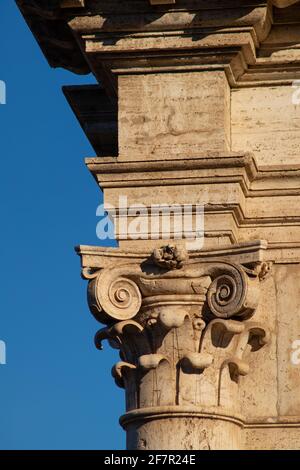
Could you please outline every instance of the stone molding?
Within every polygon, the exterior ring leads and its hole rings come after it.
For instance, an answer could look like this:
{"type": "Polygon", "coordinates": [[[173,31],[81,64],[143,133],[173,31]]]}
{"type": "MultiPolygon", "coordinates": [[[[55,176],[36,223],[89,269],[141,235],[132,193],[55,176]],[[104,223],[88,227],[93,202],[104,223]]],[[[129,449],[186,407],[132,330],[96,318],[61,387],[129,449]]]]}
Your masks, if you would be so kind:
{"type": "Polygon", "coordinates": [[[78,246],[77,253],[81,256],[82,277],[88,281],[88,303],[93,316],[103,325],[95,337],[95,345],[101,350],[104,340],[121,353],[111,372],[118,386],[126,390],[126,414],[120,420],[127,432],[127,447],[130,449],[183,449],[299,448],[299,374],[294,363],[295,334],[299,330],[300,164],[297,161],[299,117],[295,114],[299,97],[296,80],[300,79],[300,3],[294,0],[236,2],[236,0],[17,0],[17,3],[51,66],[61,66],[78,73],[92,73],[101,85],[65,87],[64,93],[98,156],[85,160],[88,168],[103,191],[105,204],[116,222],[127,222],[136,217],[138,210],[148,223],[151,206],[163,205],[170,209],[170,225],[165,230],[140,223],[140,240],[130,236],[133,233],[117,223],[120,248],[78,246]],[[200,224],[184,233],[173,222],[172,206],[189,206],[190,227],[198,214],[194,206],[204,207],[204,226],[200,224]],[[188,241],[203,242],[196,244],[197,250],[187,251],[188,241]],[[135,208],[128,214],[124,209],[135,208]]]}
{"type": "MultiPolygon", "coordinates": [[[[128,195],[128,204],[134,204],[137,208],[139,202],[134,196],[133,188],[146,187],[160,187],[160,194],[166,195],[164,201],[170,204],[184,204],[183,199],[173,195],[173,199],[168,199],[166,191],[174,186],[187,188],[191,186],[201,188],[202,193],[194,200],[192,189],[189,195],[189,203],[194,204],[204,203],[205,237],[215,238],[224,232],[232,244],[240,243],[246,240],[254,238],[268,239],[271,247],[279,243],[278,236],[280,232],[282,248],[286,239],[288,249],[290,242],[299,246],[299,216],[295,210],[290,214],[291,209],[300,205],[300,168],[296,165],[266,166],[258,167],[253,156],[249,154],[223,154],[217,153],[196,158],[180,159],[167,159],[163,161],[148,160],[140,161],[125,161],[119,158],[99,157],[86,159],[87,166],[104,192],[105,202],[118,207],[115,197],[116,191],[128,195]],[[218,234],[216,231],[214,217],[218,217],[218,234]],[[224,221],[222,226],[219,215],[224,213],[224,221]],[[274,198],[277,204],[267,202],[274,198]],[[222,188],[226,187],[226,191],[218,191],[222,188]],[[288,231],[288,236],[283,235],[288,231]],[[212,187],[214,192],[210,193],[212,187]]],[[[149,198],[144,198],[143,202],[149,212],[150,203],[159,203],[150,191],[149,198]]],[[[117,236],[123,244],[122,233],[117,236]]],[[[116,218],[120,217],[116,209],[116,218]]]]}
{"type": "MultiPolygon", "coordinates": [[[[58,0],[38,2],[34,0],[16,0],[18,5],[52,67],[64,67],[78,73],[92,73],[105,81],[111,75],[106,86],[113,93],[115,74],[128,72],[128,61],[122,61],[118,55],[123,52],[125,57],[130,52],[131,73],[134,73],[133,60],[138,71],[150,71],[178,67],[168,54],[162,54],[163,49],[173,49],[185,64],[185,70],[193,70],[207,67],[211,68],[216,58],[215,51],[218,50],[218,58],[215,67],[223,67],[231,87],[247,87],[257,83],[270,83],[282,80],[288,83],[300,75],[295,60],[293,70],[290,75],[281,56],[278,60],[260,57],[259,48],[275,26],[284,24],[285,19],[281,12],[295,10],[291,15],[294,21],[298,17],[300,22],[298,2],[291,0],[273,0],[277,8],[273,13],[271,2],[259,2],[255,0],[246,5],[239,5],[235,2],[225,2],[220,15],[220,2],[207,3],[201,0],[195,4],[189,0],[179,3],[152,5],[148,1],[142,2],[131,1],[118,3],[100,0],[87,5],[81,0],[58,0]],[[190,49],[188,56],[182,52],[178,46],[178,38],[181,48],[190,49]],[[143,53],[143,62],[138,59],[137,53],[143,53]],[[176,39],[172,47],[172,37],[175,33],[176,39]],[[155,48],[159,54],[155,60],[155,48]],[[147,66],[147,55],[149,55],[149,66],[147,66]],[[198,52],[193,57],[193,50],[198,52]]],[[[270,49],[269,58],[274,53],[270,49]]],[[[274,44],[276,50],[280,45],[274,44]]],[[[287,25],[290,21],[288,16],[287,25]]]]}
{"type": "MultiPolygon", "coordinates": [[[[134,264],[143,265],[152,256],[150,250],[146,251],[140,250],[113,248],[109,248],[94,246],[79,245],[75,250],[81,258],[82,267],[88,275],[96,271],[117,265],[123,265],[134,264]]],[[[200,258],[208,262],[215,259],[224,259],[236,264],[251,265],[267,263],[267,259],[274,259],[269,254],[269,246],[267,242],[263,240],[256,240],[234,245],[225,246],[218,248],[189,251],[189,258],[190,262],[197,262],[200,258]]]]}

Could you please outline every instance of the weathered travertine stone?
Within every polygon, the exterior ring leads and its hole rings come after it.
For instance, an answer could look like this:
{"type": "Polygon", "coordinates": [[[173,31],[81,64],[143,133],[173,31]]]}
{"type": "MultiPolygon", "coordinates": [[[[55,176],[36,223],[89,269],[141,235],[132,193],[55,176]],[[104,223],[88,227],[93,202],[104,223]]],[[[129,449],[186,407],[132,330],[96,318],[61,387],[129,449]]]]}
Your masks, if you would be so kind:
{"type": "MultiPolygon", "coordinates": [[[[236,90],[231,94],[232,118],[232,149],[238,151],[242,149],[246,149],[254,155],[259,166],[285,165],[299,166],[300,162],[300,156],[298,151],[300,144],[300,135],[299,131],[300,123],[300,117],[299,106],[293,105],[293,95],[296,90],[289,85],[283,86],[275,86],[269,87],[252,88],[250,93],[248,88],[236,90]]],[[[300,33],[299,35],[299,46],[300,44],[300,33]]],[[[292,206],[293,210],[297,209],[292,206]]]]}
{"type": "Polygon", "coordinates": [[[201,425],[208,418],[205,445],[209,448],[237,448],[241,446],[243,417],[239,393],[239,379],[249,373],[248,358],[269,343],[270,335],[264,324],[252,320],[260,295],[260,287],[266,270],[264,263],[259,263],[260,249],[258,245],[251,247],[253,251],[248,260],[256,256],[256,262],[246,263],[248,267],[217,258],[211,261],[196,257],[191,263],[184,249],[168,246],[155,250],[150,258],[143,263],[116,264],[114,268],[99,270],[83,268],[83,276],[89,280],[89,302],[91,310],[96,318],[109,326],[98,331],[95,339],[97,347],[102,348],[102,340],[107,339],[119,348],[121,360],[112,370],[117,384],[126,390],[126,414],[121,419],[121,423],[128,432],[128,448],[158,449],[162,445],[166,448],[196,448],[204,446],[201,425]],[[175,417],[179,435],[169,438],[170,422],[175,417]],[[161,442],[160,433],[165,434],[165,445],[161,442]],[[154,419],[158,421],[157,428],[152,424],[154,419]]]}
{"type": "Polygon", "coordinates": [[[127,433],[127,448],[135,449],[300,449],[300,356],[295,349],[300,338],[300,162],[298,149],[300,141],[300,1],[289,0],[237,2],[233,0],[119,0],[51,1],[17,0],[18,4],[51,65],[64,67],[79,73],[93,72],[100,86],[66,87],[64,91],[70,104],[97,153],[96,157],[86,158],[86,164],[104,193],[106,207],[115,224],[119,248],[79,246],[83,277],[88,280],[88,299],[91,312],[104,326],[96,335],[96,346],[101,349],[104,339],[120,351],[120,359],[112,370],[117,385],[125,389],[126,411],[119,421],[127,433]],[[153,204],[170,206],[189,205],[190,230],[182,235],[176,224],[176,211],[171,212],[169,231],[159,221],[155,229],[148,222],[148,212],[153,204]],[[136,240],[128,235],[126,223],[136,223],[138,215],[140,237],[136,240]],[[202,227],[195,225],[198,205],[204,206],[202,227]],[[120,195],[126,201],[124,207],[118,207],[120,195]]]}
{"type": "Polygon", "coordinates": [[[206,151],[225,151],[230,149],[230,96],[228,83],[224,72],[192,72],[188,73],[178,73],[154,74],[131,76],[121,76],[118,81],[119,89],[119,160],[139,160],[142,154],[146,154],[149,158],[158,160],[179,157],[183,154],[190,158],[206,151]]]}

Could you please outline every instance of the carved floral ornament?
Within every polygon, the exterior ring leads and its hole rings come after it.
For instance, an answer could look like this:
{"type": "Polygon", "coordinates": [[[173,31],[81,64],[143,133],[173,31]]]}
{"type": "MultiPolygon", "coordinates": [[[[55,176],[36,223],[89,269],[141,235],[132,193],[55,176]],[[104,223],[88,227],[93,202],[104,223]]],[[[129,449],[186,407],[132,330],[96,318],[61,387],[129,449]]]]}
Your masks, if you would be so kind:
{"type": "MultiPolygon", "coordinates": [[[[250,268],[221,259],[207,260],[190,260],[185,250],[170,245],[154,250],[151,257],[142,264],[128,264],[92,272],[85,267],[83,277],[89,280],[88,300],[91,311],[97,320],[108,325],[96,334],[96,346],[101,349],[103,340],[107,339],[113,347],[120,349],[121,361],[113,368],[113,375],[118,385],[127,388],[127,409],[161,404],[161,394],[149,396],[149,380],[155,381],[157,390],[164,390],[165,404],[195,403],[195,395],[188,397],[192,380],[199,380],[199,373],[203,375],[202,380],[214,385],[210,393],[214,405],[220,405],[224,399],[221,394],[224,377],[237,386],[239,375],[247,375],[249,368],[246,358],[249,352],[258,350],[268,342],[268,333],[262,325],[251,320],[259,301],[260,283],[269,272],[269,265],[265,263],[250,268]],[[189,387],[184,387],[185,380],[189,380],[189,387]],[[173,390],[179,390],[176,398],[173,390]]],[[[233,400],[232,384],[227,390],[233,400]]]]}

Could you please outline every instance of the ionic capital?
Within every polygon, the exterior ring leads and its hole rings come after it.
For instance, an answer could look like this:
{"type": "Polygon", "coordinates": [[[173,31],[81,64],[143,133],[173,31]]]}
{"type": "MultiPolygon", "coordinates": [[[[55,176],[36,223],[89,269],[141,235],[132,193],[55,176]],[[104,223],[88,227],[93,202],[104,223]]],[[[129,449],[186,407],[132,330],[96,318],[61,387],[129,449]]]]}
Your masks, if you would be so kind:
{"type": "Polygon", "coordinates": [[[186,252],[173,246],[159,248],[143,263],[130,263],[92,272],[85,268],[82,275],[89,280],[88,295],[89,306],[94,316],[107,326],[96,334],[96,346],[101,349],[103,340],[107,339],[112,346],[119,348],[121,360],[113,369],[113,375],[118,385],[126,388],[128,410],[152,406],[171,405],[215,406],[229,408],[236,405],[239,377],[249,373],[247,357],[251,351],[257,351],[268,342],[268,333],[262,325],[250,319],[254,314],[259,301],[260,284],[267,271],[265,263],[246,266],[223,259],[204,260],[198,259],[190,260],[186,252]],[[155,390],[149,383],[155,384],[155,390]]]}

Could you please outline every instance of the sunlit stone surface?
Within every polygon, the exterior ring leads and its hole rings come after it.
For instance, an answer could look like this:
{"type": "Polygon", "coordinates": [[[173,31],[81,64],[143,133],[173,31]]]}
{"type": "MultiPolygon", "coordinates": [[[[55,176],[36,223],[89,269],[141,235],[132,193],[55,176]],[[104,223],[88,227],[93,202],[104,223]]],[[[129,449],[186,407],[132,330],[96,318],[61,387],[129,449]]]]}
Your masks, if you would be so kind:
{"type": "Polygon", "coordinates": [[[96,346],[100,349],[106,340],[120,351],[120,359],[112,369],[117,386],[125,388],[126,408],[120,421],[127,434],[128,449],[298,449],[300,445],[300,122],[300,3],[292,0],[237,2],[233,0],[103,0],[51,1],[17,0],[18,5],[52,67],[64,67],[76,73],[93,73],[100,85],[64,87],[64,93],[97,155],[86,160],[87,166],[104,192],[105,203],[115,224],[119,248],[77,247],[82,263],[82,275],[88,282],[89,309],[102,325],[96,336],[96,346]],[[171,213],[170,230],[158,223],[155,233],[146,215],[153,204],[173,206],[189,205],[190,229],[180,236],[175,213],[171,213]],[[202,230],[195,228],[196,206],[204,206],[202,230]],[[139,215],[139,239],[134,239],[126,229],[128,224],[135,224],[139,215]],[[127,204],[117,211],[120,195],[127,204]],[[127,211],[134,204],[140,213],[127,211]]]}

